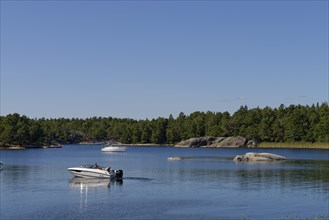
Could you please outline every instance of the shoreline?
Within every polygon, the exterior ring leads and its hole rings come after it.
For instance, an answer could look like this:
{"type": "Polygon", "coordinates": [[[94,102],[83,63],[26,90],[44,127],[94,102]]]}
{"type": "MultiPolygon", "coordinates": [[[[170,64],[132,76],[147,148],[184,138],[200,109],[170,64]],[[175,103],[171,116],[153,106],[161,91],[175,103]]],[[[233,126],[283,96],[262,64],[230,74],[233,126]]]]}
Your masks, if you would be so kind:
{"type": "Polygon", "coordinates": [[[112,146],[131,146],[129,147],[138,146],[149,147],[153,146],[158,147],[174,147],[173,145],[165,144],[156,144],[148,143],[146,144],[112,144],[112,146]]]}
{"type": "MultiPolygon", "coordinates": [[[[255,149],[259,148],[264,149],[268,148],[279,149],[318,149],[329,150],[329,143],[320,143],[302,142],[298,143],[298,142],[291,143],[287,143],[283,142],[284,143],[266,142],[262,142],[256,147],[239,147],[242,148],[255,149]]],[[[114,146],[146,146],[144,147],[151,146],[155,146],[160,147],[162,146],[175,147],[174,145],[164,144],[154,144],[148,143],[150,144],[111,144],[114,146]]],[[[240,148],[238,147],[233,147],[227,146],[229,147],[217,147],[220,148],[240,148]]],[[[200,148],[216,148],[214,147],[200,146],[200,148]]],[[[189,147],[184,147],[187,148],[189,147]]]]}
{"type": "MultiPolygon", "coordinates": [[[[324,143],[298,142],[288,143],[284,142],[280,143],[270,142],[261,142],[255,147],[250,147],[247,149],[258,149],[256,148],[265,149],[269,148],[276,149],[316,149],[329,150],[329,143],[324,143]]],[[[131,147],[135,146],[148,147],[175,147],[174,145],[166,144],[156,144],[152,143],[140,144],[128,144],[114,143],[116,144],[112,144],[112,146],[127,146],[131,147]]],[[[11,145],[4,147],[5,146],[0,146],[0,150],[21,150],[35,148],[42,148],[42,146],[36,145],[21,146],[17,145],[11,145]]],[[[103,142],[91,143],[83,142],[82,143],[78,143],[76,144],[83,145],[95,145],[106,144],[103,142]]],[[[215,147],[199,146],[202,148],[213,148],[215,147]]],[[[231,147],[227,146],[229,147],[217,147],[220,148],[238,148],[236,147],[231,147]]],[[[246,147],[239,147],[242,148],[248,148],[246,147]]]]}
{"type": "Polygon", "coordinates": [[[10,146],[6,147],[0,146],[0,150],[25,150],[26,148],[27,147],[17,146],[10,146]]]}

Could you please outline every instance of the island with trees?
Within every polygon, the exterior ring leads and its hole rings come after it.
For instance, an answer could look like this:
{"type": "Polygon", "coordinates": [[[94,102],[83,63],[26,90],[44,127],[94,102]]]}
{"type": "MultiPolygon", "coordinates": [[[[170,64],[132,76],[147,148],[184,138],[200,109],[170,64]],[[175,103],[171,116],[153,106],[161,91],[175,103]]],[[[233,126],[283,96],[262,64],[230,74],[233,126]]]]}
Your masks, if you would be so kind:
{"type": "Polygon", "coordinates": [[[83,119],[75,118],[57,118],[53,119],[39,118],[32,118],[16,113],[0,116],[0,147],[4,149],[15,146],[41,146],[55,144],[74,144],[84,142],[92,143],[104,141],[111,141],[123,144],[137,144],[174,145],[188,139],[202,137],[243,137],[256,143],[257,147],[276,146],[311,146],[329,149],[329,111],[328,102],[320,104],[315,104],[311,106],[295,105],[286,106],[282,105],[276,108],[267,107],[250,109],[246,106],[242,106],[232,115],[228,112],[194,112],[188,115],[181,113],[175,118],[171,115],[167,118],[160,117],[155,119],[136,120],[127,118],[95,117],[83,119]]]}

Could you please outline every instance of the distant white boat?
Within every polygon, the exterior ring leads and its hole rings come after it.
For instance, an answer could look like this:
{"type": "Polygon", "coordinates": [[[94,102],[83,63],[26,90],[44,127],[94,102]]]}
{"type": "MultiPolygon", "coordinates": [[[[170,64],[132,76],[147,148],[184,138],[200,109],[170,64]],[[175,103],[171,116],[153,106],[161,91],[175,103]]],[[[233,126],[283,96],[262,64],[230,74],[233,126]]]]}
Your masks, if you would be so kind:
{"type": "Polygon", "coordinates": [[[62,148],[63,146],[64,145],[57,144],[53,144],[47,147],[50,148],[62,148]]]}
{"type": "Polygon", "coordinates": [[[168,160],[182,160],[184,158],[180,157],[168,157],[168,160]]]}
{"type": "Polygon", "coordinates": [[[103,152],[124,152],[126,151],[126,147],[122,147],[116,146],[108,145],[104,147],[100,150],[103,152]]]}

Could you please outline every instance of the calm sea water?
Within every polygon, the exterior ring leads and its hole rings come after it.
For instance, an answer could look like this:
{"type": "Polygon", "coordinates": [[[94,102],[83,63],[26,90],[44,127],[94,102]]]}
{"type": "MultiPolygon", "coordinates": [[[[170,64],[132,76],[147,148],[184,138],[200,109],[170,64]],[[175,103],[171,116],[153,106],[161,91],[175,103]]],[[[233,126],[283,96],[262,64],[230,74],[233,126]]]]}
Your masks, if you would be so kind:
{"type": "Polygon", "coordinates": [[[170,147],[128,147],[127,151],[123,153],[100,152],[102,145],[67,145],[60,149],[32,149],[20,151],[0,151],[0,160],[4,162],[5,166],[0,172],[0,220],[15,219],[121,219],[125,220],[136,219],[249,219],[328,219],[329,213],[329,151],[325,150],[252,149],[174,148],[170,147]],[[110,165],[114,168],[124,170],[124,178],[122,182],[94,179],[73,178],[72,174],[68,172],[67,167],[96,163],[105,166],[110,165]],[[238,154],[243,154],[250,151],[275,153],[287,157],[289,161],[272,163],[236,163],[232,161],[233,157],[238,154]],[[181,156],[184,160],[174,161],[167,161],[169,156],[181,156]]]}

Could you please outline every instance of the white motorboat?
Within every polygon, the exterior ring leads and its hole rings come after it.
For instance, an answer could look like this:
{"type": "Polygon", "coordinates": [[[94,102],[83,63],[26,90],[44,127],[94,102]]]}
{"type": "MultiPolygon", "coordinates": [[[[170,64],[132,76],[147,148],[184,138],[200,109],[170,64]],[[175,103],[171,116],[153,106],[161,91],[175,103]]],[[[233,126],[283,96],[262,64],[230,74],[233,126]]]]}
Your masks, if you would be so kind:
{"type": "Polygon", "coordinates": [[[108,145],[104,147],[100,150],[103,152],[124,152],[126,151],[126,147],[123,147],[117,146],[108,145]]]}
{"type": "Polygon", "coordinates": [[[110,167],[104,167],[106,168],[101,167],[96,164],[96,166],[94,165],[83,165],[79,167],[72,167],[67,169],[76,177],[93,178],[101,178],[118,179],[122,179],[123,175],[123,171],[121,170],[110,169],[112,168],[110,167]]]}

